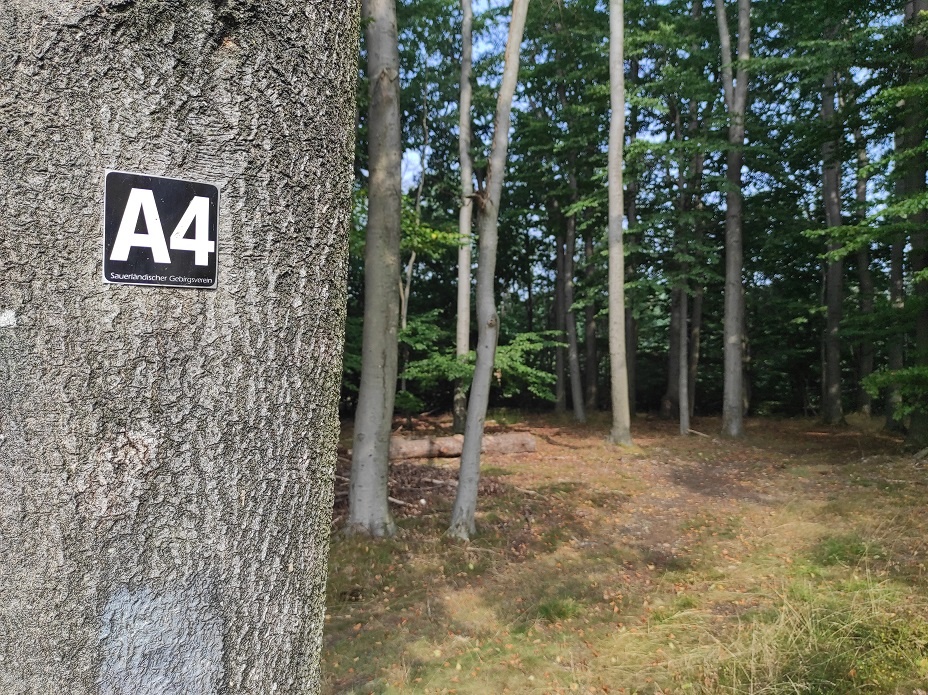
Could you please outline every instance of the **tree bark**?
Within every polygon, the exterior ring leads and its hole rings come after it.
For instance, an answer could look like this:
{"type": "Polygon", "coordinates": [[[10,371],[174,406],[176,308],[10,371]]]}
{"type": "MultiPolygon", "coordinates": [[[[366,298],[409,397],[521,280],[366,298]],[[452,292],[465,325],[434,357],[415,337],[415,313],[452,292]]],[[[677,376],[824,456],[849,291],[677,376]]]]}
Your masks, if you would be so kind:
{"type": "Polygon", "coordinates": [[[680,363],[681,343],[680,339],[681,304],[685,300],[681,287],[676,287],[671,290],[671,300],[668,339],[667,379],[666,389],[661,401],[660,414],[662,418],[671,419],[677,415],[680,398],[679,384],[680,380],[680,363]]]}
{"type": "Polygon", "coordinates": [[[399,62],[395,0],[361,0],[367,53],[367,75],[370,83],[369,130],[369,198],[364,271],[365,293],[361,377],[355,421],[347,532],[367,534],[377,537],[393,535],[396,528],[387,501],[389,446],[397,379],[397,332],[400,298],[397,288],[400,276],[401,195],[401,155],[399,62]]]}
{"type": "Polygon", "coordinates": [[[271,0],[254,12],[245,4],[190,0],[162,3],[5,0],[0,9],[0,59],[5,81],[0,100],[0,203],[4,212],[0,248],[0,597],[0,693],[234,694],[319,692],[327,549],[332,506],[351,200],[358,24],[357,3],[314,3],[295,14],[287,3],[271,0]],[[213,291],[101,283],[101,206],[105,168],[212,182],[220,186],[218,286],[213,291]]]}
{"type": "MultiPolygon", "coordinates": [[[[568,345],[568,365],[570,377],[572,407],[576,421],[580,423],[586,423],[584,403],[583,385],[581,375],[579,357],[579,346],[576,317],[576,313],[573,307],[574,303],[574,277],[576,246],[576,215],[572,214],[566,217],[566,237],[564,257],[564,298],[566,309],[565,313],[568,345]]],[[[578,198],[576,177],[571,170],[568,175],[572,203],[576,203],[578,198]]]]}
{"type": "MultiPolygon", "coordinates": [[[[826,261],[825,284],[826,323],[824,344],[823,403],[823,422],[834,425],[844,422],[841,382],[841,353],[840,328],[843,300],[843,264],[841,260],[828,257],[826,261]]],[[[837,141],[829,136],[822,148],[823,174],[823,195],[827,228],[838,227],[842,225],[840,178],[840,162],[837,151],[837,141]]],[[[823,123],[826,128],[833,128],[835,119],[835,71],[827,71],[822,92],[822,106],[821,111],[823,123]]],[[[841,249],[841,244],[835,241],[828,241],[828,252],[832,253],[841,249]]]]}
{"type": "Polygon", "coordinates": [[[609,237],[608,252],[609,333],[612,415],[611,442],[623,446],[631,445],[630,415],[625,326],[625,291],[624,282],[625,260],[623,230],[624,201],[623,176],[625,115],[624,36],[624,0],[609,0],[610,38],[609,62],[610,68],[610,99],[611,111],[608,150],[608,233],[609,237]]]}
{"type": "Polygon", "coordinates": [[[750,0],[738,0],[738,57],[737,83],[733,76],[731,42],[724,0],[715,0],[722,56],[722,79],[729,124],[728,134],[729,148],[726,158],[726,208],[724,342],[723,435],[731,437],[742,437],[744,433],[743,419],[744,403],[743,355],[745,306],[742,277],[743,260],[742,210],[743,206],[741,169],[743,164],[743,149],[745,138],[744,120],[748,91],[748,73],[746,63],[750,56],[750,0]]]}
{"type": "Polygon", "coordinates": [[[499,320],[496,310],[494,286],[498,231],[498,217],[507,157],[512,102],[518,78],[520,48],[527,14],[528,0],[514,0],[505,54],[503,75],[497,102],[492,147],[488,164],[486,184],[478,226],[479,254],[477,273],[477,311],[478,333],[477,358],[469,402],[457,490],[448,535],[467,541],[476,531],[475,518],[480,466],[480,454],[498,336],[499,320]]]}
{"type": "MultiPolygon", "coordinates": [[[[460,84],[459,119],[459,156],[461,176],[461,207],[459,213],[459,231],[461,238],[458,254],[457,316],[456,325],[456,355],[459,360],[465,360],[470,350],[471,247],[472,241],[473,183],[473,166],[470,151],[471,144],[472,66],[472,31],[473,17],[471,0],[461,0],[462,12],[462,54],[460,84]]],[[[466,419],[467,399],[465,385],[459,381],[455,385],[453,405],[453,428],[455,433],[463,435],[466,419]]]]}
{"type": "MultiPolygon", "coordinates": [[[[596,340],[596,306],[591,295],[588,299],[585,309],[584,343],[585,347],[585,393],[586,407],[588,411],[594,411],[598,409],[598,391],[599,357],[596,340]]],[[[588,288],[594,287],[595,273],[595,254],[593,232],[590,231],[585,240],[586,284],[588,288]]]]}
{"type": "MultiPolygon", "coordinates": [[[[874,313],[875,303],[874,284],[870,266],[869,247],[862,247],[856,252],[861,314],[870,324],[874,313]]],[[[867,189],[868,181],[865,171],[869,162],[865,143],[859,128],[854,135],[858,150],[858,166],[855,187],[858,220],[862,223],[866,220],[868,207],[867,202],[867,189]]],[[[873,340],[868,336],[861,338],[858,348],[858,380],[862,382],[874,371],[875,353],[873,340]]],[[[872,415],[872,400],[870,395],[858,384],[857,409],[868,417],[872,415]]]]}
{"type": "MultiPolygon", "coordinates": [[[[912,295],[916,308],[915,321],[914,366],[928,369],[928,279],[917,279],[928,267],[928,214],[922,209],[910,221],[915,224],[910,239],[911,250],[910,254],[912,271],[916,278],[912,295]]],[[[907,196],[923,196],[926,189],[926,170],[928,166],[928,158],[922,149],[926,138],[926,128],[924,118],[925,98],[913,95],[906,103],[906,128],[913,153],[907,164],[907,196]]],[[[928,446],[928,407],[923,403],[912,414],[906,441],[908,445],[917,448],[928,446]]],[[[913,37],[912,58],[915,63],[913,82],[924,81],[925,71],[921,64],[928,53],[928,37],[920,31],[913,37]]],[[[908,0],[906,6],[906,23],[923,26],[928,8],[928,0],[908,0]]]]}
{"type": "MultiPolygon", "coordinates": [[[[889,286],[890,292],[890,304],[892,311],[900,314],[904,311],[905,299],[904,270],[905,238],[903,234],[899,234],[892,242],[890,250],[889,286]]],[[[905,333],[900,330],[894,330],[888,338],[888,355],[887,366],[890,371],[898,371],[904,367],[904,353],[905,333]]],[[[901,401],[901,395],[898,387],[890,387],[886,394],[886,430],[898,432],[903,430],[903,423],[896,413],[901,401]]]]}
{"type": "Polygon", "coordinates": [[[689,435],[690,429],[689,399],[688,390],[689,386],[688,333],[688,298],[685,286],[681,288],[679,332],[678,369],[678,402],[680,434],[684,436],[689,435]]]}
{"type": "MultiPolygon", "coordinates": [[[[555,329],[557,333],[559,342],[566,340],[566,262],[563,238],[558,234],[556,238],[556,247],[555,260],[556,264],[555,285],[555,329]]],[[[555,413],[562,414],[566,412],[567,406],[567,351],[564,345],[558,345],[555,349],[555,413]]]]}
{"type": "Polygon", "coordinates": [[[701,346],[701,331],[703,308],[703,300],[704,290],[700,286],[694,293],[690,331],[688,387],[687,393],[688,397],[688,407],[691,418],[695,416],[695,394],[701,346]]]}

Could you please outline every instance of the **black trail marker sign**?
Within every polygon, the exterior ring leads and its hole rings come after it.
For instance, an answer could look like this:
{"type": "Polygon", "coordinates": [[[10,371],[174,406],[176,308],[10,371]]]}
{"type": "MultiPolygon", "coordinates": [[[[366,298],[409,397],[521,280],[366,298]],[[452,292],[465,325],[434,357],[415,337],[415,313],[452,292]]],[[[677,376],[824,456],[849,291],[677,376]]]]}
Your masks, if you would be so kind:
{"type": "Polygon", "coordinates": [[[194,288],[215,288],[217,283],[218,221],[219,190],[212,184],[134,173],[107,171],[105,176],[104,209],[103,280],[108,283],[194,288]]]}

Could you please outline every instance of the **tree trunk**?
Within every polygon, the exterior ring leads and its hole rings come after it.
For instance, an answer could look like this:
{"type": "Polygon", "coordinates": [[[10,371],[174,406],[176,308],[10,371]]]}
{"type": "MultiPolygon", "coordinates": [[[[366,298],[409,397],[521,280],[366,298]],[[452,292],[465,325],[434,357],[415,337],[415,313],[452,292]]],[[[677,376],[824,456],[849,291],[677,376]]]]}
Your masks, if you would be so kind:
{"type": "MultiPolygon", "coordinates": [[[[568,345],[568,363],[570,378],[572,404],[575,420],[580,423],[586,423],[586,417],[584,408],[583,385],[581,377],[579,358],[579,349],[576,319],[576,313],[573,307],[574,301],[574,275],[576,247],[576,214],[571,214],[566,219],[566,240],[564,256],[564,298],[566,309],[565,313],[568,345]]],[[[571,202],[575,204],[578,198],[576,178],[572,172],[568,174],[571,193],[571,202]]]]}
{"type": "MultiPolygon", "coordinates": [[[[834,425],[844,422],[841,387],[841,356],[840,329],[843,299],[843,262],[829,257],[826,261],[826,281],[825,293],[826,315],[823,385],[823,422],[834,425]]],[[[823,194],[827,228],[841,227],[842,221],[840,193],[840,162],[837,151],[837,141],[829,137],[822,147],[823,169],[823,194]]],[[[826,76],[822,92],[822,120],[826,128],[834,128],[835,75],[833,71],[829,71],[826,76]]],[[[829,253],[839,250],[841,244],[831,240],[828,244],[829,253]]]]}
{"type": "MultiPolygon", "coordinates": [[[[889,282],[890,286],[890,305],[893,312],[900,314],[904,311],[905,298],[904,277],[904,269],[905,237],[901,233],[892,242],[890,252],[889,282]]],[[[904,353],[905,335],[903,331],[896,329],[888,336],[888,357],[887,366],[890,371],[898,371],[904,367],[904,353]]],[[[903,430],[903,423],[896,413],[901,401],[901,395],[898,387],[891,387],[887,390],[886,399],[886,430],[898,432],[903,430]]]]}
{"type": "Polygon", "coordinates": [[[478,333],[477,358],[469,402],[457,490],[448,535],[465,540],[476,532],[475,517],[479,478],[481,446],[494,364],[499,328],[494,292],[498,217],[508,149],[511,107],[518,77],[520,49],[529,0],[514,0],[505,54],[503,75],[497,102],[492,147],[488,164],[486,185],[478,227],[479,241],[479,255],[477,271],[477,311],[478,333]]]}
{"type": "MultiPolygon", "coordinates": [[[[874,284],[870,267],[869,248],[862,247],[856,251],[860,300],[860,312],[869,325],[872,321],[875,305],[874,284]]],[[[860,223],[865,222],[867,215],[867,186],[868,182],[865,172],[869,162],[865,143],[859,128],[854,135],[858,150],[858,167],[855,187],[857,207],[857,217],[860,223]]],[[[859,343],[858,374],[861,383],[874,371],[875,354],[873,340],[868,336],[864,336],[859,343]]],[[[872,400],[870,395],[858,384],[857,409],[869,417],[872,413],[872,400]]]]}
{"type": "Polygon", "coordinates": [[[680,357],[681,349],[680,332],[681,313],[682,309],[681,304],[685,300],[681,287],[674,287],[671,292],[670,322],[668,336],[667,383],[661,402],[660,414],[662,418],[671,419],[677,415],[680,398],[679,385],[680,381],[680,357]]]}
{"type": "Polygon", "coordinates": [[[691,418],[695,416],[695,393],[701,346],[701,330],[703,306],[704,289],[700,287],[695,290],[693,301],[693,306],[689,338],[689,377],[687,394],[688,398],[688,407],[691,418]]]}
{"type": "MultiPolygon", "coordinates": [[[[461,0],[462,12],[462,56],[460,82],[459,123],[459,156],[461,176],[461,207],[459,213],[459,231],[461,238],[458,253],[457,315],[456,326],[456,355],[459,360],[465,360],[470,351],[471,246],[472,242],[473,180],[473,167],[470,153],[471,141],[471,115],[472,93],[471,77],[472,67],[472,31],[473,17],[471,0],[461,0]]],[[[453,405],[453,429],[456,434],[463,434],[465,425],[467,404],[466,390],[462,382],[458,381],[455,386],[453,405]]]]}
{"type": "Polygon", "coordinates": [[[367,74],[370,82],[369,131],[369,199],[364,271],[365,288],[361,378],[355,421],[349,505],[348,532],[379,536],[393,535],[395,528],[387,498],[389,446],[397,378],[397,328],[399,309],[397,286],[400,275],[401,195],[401,157],[399,68],[395,0],[361,0],[367,52],[367,74]]]}
{"type": "Polygon", "coordinates": [[[745,131],[744,120],[748,90],[748,76],[746,62],[750,56],[750,0],[738,0],[738,57],[737,83],[733,77],[731,42],[724,0],[715,0],[721,48],[723,85],[729,123],[728,135],[729,149],[726,158],[726,178],[728,186],[726,201],[724,344],[723,434],[730,437],[741,437],[744,433],[743,419],[744,407],[743,351],[745,310],[744,291],[742,280],[743,264],[742,213],[743,202],[741,186],[745,131]]]}
{"type": "MultiPolygon", "coordinates": [[[[926,137],[926,128],[924,118],[925,99],[914,95],[906,104],[906,130],[914,153],[907,164],[907,195],[915,197],[924,196],[926,188],[925,178],[928,167],[928,158],[923,150],[926,137]]],[[[913,298],[916,308],[915,323],[914,366],[928,369],[928,279],[916,279],[913,290],[913,298]]],[[[910,238],[911,249],[910,254],[912,270],[916,277],[928,268],[928,213],[922,210],[912,216],[914,228],[910,238]]],[[[924,402],[912,414],[906,441],[909,446],[920,448],[928,446],[928,407],[924,402]]],[[[916,64],[912,82],[925,80],[925,72],[922,64],[928,51],[928,38],[920,30],[913,39],[912,57],[916,64]]],[[[923,25],[925,21],[923,13],[928,12],[928,0],[908,0],[906,7],[906,23],[923,25]]]]}
{"type": "Polygon", "coordinates": [[[624,0],[609,0],[610,35],[610,99],[611,111],[608,150],[608,232],[609,236],[608,255],[609,331],[612,417],[611,442],[625,446],[631,445],[630,415],[625,326],[625,294],[624,279],[625,261],[623,231],[623,176],[625,113],[624,40],[624,0]]]}
{"type": "MultiPolygon", "coordinates": [[[[585,335],[584,339],[585,349],[585,363],[586,373],[585,390],[586,408],[590,411],[598,410],[598,390],[599,356],[596,341],[596,306],[591,295],[588,299],[585,309],[585,335]]],[[[585,238],[586,282],[587,288],[593,288],[595,279],[595,250],[592,230],[585,238]]]]}
{"type": "MultiPolygon", "coordinates": [[[[555,329],[560,343],[566,339],[566,263],[563,238],[558,235],[556,241],[555,312],[555,329]]],[[[562,414],[566,412],[567,406],[567,349],[562,345],[558,345],[555,350],[555,413],[562,414]]]]}
{"type": "Polygon", "coordinates": [[[358,20],[356,2],[309,4],[297,14],[284,2],[266,2],[259,11],[202,0],[142,4],[7,0],[0,6],[0,64],[6,67],[0,107],[0,203],[4,212],[0,250],[0,692],[12,694],[317,693],[321,688],[319,668],[336,443],[351,200],[358,20]],[[212,182],[220,186],[218,285],[212,291],[101,283],[101,208],[105,168],[212,182]]]}
{"type": "Polygon", "coordinates": [[[690,429],[689,399],[688,390],[689,386],[688,333],[688,298],[685,286],[680,289],[680,305],[678,365],[678,402],[680,434],[684,436],[689,435],[690,429]]]}

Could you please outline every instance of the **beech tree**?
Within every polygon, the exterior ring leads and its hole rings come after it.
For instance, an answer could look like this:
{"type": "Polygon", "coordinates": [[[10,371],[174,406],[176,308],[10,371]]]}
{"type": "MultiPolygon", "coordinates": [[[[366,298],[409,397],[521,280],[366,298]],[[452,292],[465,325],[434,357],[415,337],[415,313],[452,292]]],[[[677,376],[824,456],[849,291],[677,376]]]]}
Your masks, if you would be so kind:
{"type": "Polygon", "coordinates": [[[617,445],[631,445],[628,375],[626,359],[625,312],[625,290],[624,285],[625,259],[623,235],[623,218],[624,214],[622,169],[624,157],[625,100],[624,51],[624,0],[610,0],[609,8],[610,30],[609,50],[611,111],[609,132],[608,231],[609,274],[608,279],[609,305],[609,335],[612,417],[611,440],[617,445]]]}
{"type": "Polygon", "coordinates": [[[358,23],[357,2],[310,2],[294,13],[291,3],[273,0],[260,5],[192,0],[160,3],[6,0],[0,7],[0,63],[5,71],[0,107],[0,196],[4,212],[0,248],[0,648],[0,691],[12,694],[317,693],[320,687],[319,669],[343,337],[348,226],[350,218],[358,23]],[[211,290],[105,284],[101,280],[101,214],[105,169],[136,171],[213,183],[222,188],[218,214],[218,284],[211,290]]]}
{"type": "MultiPolygon", "coordinates": [[[[461,236],[458,253],[457,304],[456,329],[456,355],[459,360],[465,359],[470,349],[471,277],[471,258],[473,202],[473,167],[471,155],[471,123],[472,89],[471,81],[472,65],[472,40],[473,14],[471,0],[461,0],[462,14],[462,42],[459,109],[459,157],[461,181],[461,199],[459,217],[459,232],[461,236]]],[[[454,433],[463,434],[466,423],[467,397],[464,384],[459,379],[455,386],[453,406],[454,433]]]]}
{"type": "Polygon", "coordinates": [[[369,92],[368,146],[369,150],[368,206],[364,272],[364,321],[363,325],[360,386],[354,424],[348,531],[379,536],[392,536],[396,529],[388,504],[389,447],[396,390],[398,351],[397,335],[400,300],[400,243],[402,220],[400,99],[399,64],[395,0],[362,0],[369,92]]]}
{"type": "Polygon", "coordinates": [[[748,71],[746,63],[750,55],[750,0],[737,0],[737,71],[733,67],[734,59],[731,47],[731,37],[724,0],[715,0],[715,4],[721,49],[721,71],[728,121],[728,149],[726,157],[725,276],[724,342],[724,373],[723,434],[732,437],[740,437],[744,435],[743,418],[745,408],[743,382],[744,303],[743,270],[743,206],[742,181],[743,149],[745,137],[745,115],[748,91],[748,71]]]}
{"type": "Polygon", "coordinates": [[[512,11],[506,48],[502,80],[497,101],[492,148],[487,168],[485,188],[479,198],[477,286],[476,304],[478,329],[477,358],[469,399],[457,491],[448,534],[466,541],[476,531],[475,516],[479,478],[481,449],[499,331],[499,317],[496,310],[494,287],[498,238],[498,217],[506,166],[512,101],[517,85],[521,44],[529,0],[513,0],[512,11]]]}

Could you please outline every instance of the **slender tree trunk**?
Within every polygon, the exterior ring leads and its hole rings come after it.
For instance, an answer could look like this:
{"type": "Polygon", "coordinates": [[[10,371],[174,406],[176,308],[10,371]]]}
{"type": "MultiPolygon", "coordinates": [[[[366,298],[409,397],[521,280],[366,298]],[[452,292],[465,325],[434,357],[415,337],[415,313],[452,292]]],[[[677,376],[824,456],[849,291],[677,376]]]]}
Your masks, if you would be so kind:
{"type": "MultiPolygon", "coordinates": [[[[471,144],[472,64],[472,31],[473,17],[471,0],[461,0],[462,12],[462,54],[460,84],[459,119],[459,157],[461,176],[461,207],[459,213],[459,232],[461,237],[458,253],[457,315],[456,328],[456,355],[459,360],[465,360],[470,350],[471,246],[472,242],[473,182],[473,167],[470,151],[471,144]]],[[[467,401],[466,390],[462,382],[458,381],[455,386],[453,406],[453,429],[456,434],[463,434],[466,420],[467,401]]]]}
{"type": "Polygon", "coordinates": [[[477,312],[478,330],[477,361],[470,395],[457,490],[448,534],[466,541],[476,532],[475,517],[479,478],[481,445],[492,377],[499,326],[494,294],[498,218],[508,147],[511,107],[518,77],[520,49],[529,0],[514,0],[506,49],[503,75],[497,102],[492,149],[487,170],[487,180],[478,227],[479,239],[479,255],[477,273],[477,312]]]}
{"type": "Polygon", "coordinates": [[[395,0],[361,0],[367,52],[367,74],[370,82],[369,131],[369,199],[365,254],[365,293],[361,379],[355,420],[349,505],[348,532],[378,536],[393,535],[395,524],[388,507],[389,441],[392,425],[397,373],[397,330],[400,298],[396,288],[400,273],[401,197],[401,156],[399,63],[395,0]]]}
{"type": "MultiPolygon", "coordinates": [[[[599,358],[596,340],[596,306],[591,295],[588,299],[585,309],[585,324],[584,328],[585,360],[586,373],[585,390],[586,408],[590,411],[598,410],[598,388],[599,358]]],[[[592,230],[585,238],[586,284],[588,288],[594,287],[595,273],[595,250],[592,230]]]]}
{"type": "Polygon", "coordinates": [[[610,33],[610,102],[611,108],[608,161],[609,182],[608,201],[609,266],[608,271],[610,368],[611,377],[612,425],[610,437],[613,443],[624,446],[631,445],[629,394],[626,354],[624,273],[625,265],[623,230],[623,176],[625,113],[624,36],[624,0],[609,0],[610,33]]]}
{"type": "Polygon", "coordinates": [[[660,414],[662,418],[671,419],[677,415],[680,396],[679,388],[680,372],[679,368],[680,364],[681,340],[680,342],[681,304],[683,294],[680,287],[674,287],[671,291],[671,300],[668,339],[667,379],[666,389],[661,401],[660,414]]]}
{"type": "MultiPolygon", "coordinates": [[[[563,238],[558,234],[556,241],[555,312],[555,329],[558,337],[558,341],[563,343],[566,339],[567,304],[566,299],[566,263],[563,238]]],[[[557,345],[555,355],[555,413],[562,414],[566,412],[567,406],[567,351],[564,345],[557,345]]]]}
{"type": "Polygon", "coordinates": [[[678,359],[679,359],[678,372],[679,418],[680,434],[684,436],[689,435],[690,430],[689,397],[688,392],[689,386],[688,331],[688,298],[685,286],[681,288],[679,339],[680,345],[678,359]]]}
{"type": "MultiPolygon", "coordinates": [[[[568,363],[570,376],[571,396],[574,415],[577,422],[582,423],[587,422],[584,408],[583,387],[580,369],[576,313],[573,307],[574,301],[574,275],[576,247],[576,214],[571,214],[566,219],[566,235],[564,273],[567,336],[568,344],[568,363]]],[[[572,171],[568,175],[571,194],[571,202],[576,203],[578,198],[577,181],[572,171]]]]}
{"type": "MultiPolygon", "coordinates": [[[[357,2],[310,4],[297,14],[284,2],[263,3],[260,14],[204,0],[116,5],[76,1],[5,0],[0,6],[0,64],[5,65],[0,113],[0,434],[0,693],[25,695],[317,693],[338,417],[351,194],[358,28],[357,2]],[[218,284],[209,290],[103,284],[100,234],[106,168],[215,183],[222,189],[218,209],[218,284]]],[[[158,213],[165,222],[180,211],[161,199],[158,213]]]]}
{"type": "Polygon", "coordinates": [[[703,300],[704,290],[700,286],[694,293],[690,332],[689,360],[688,403],[688,407],[691,418],[695,416],[695,393],[701,345],[701,331],[703,308],[703,300]]]}
{"type": "MultiPolygon", "coordinates": [[[[862,247],[856,251],[860,300],[860,312],[870,325],[875,307],[874,283],[870,267],[869,248],[862,247]]],[[[858,165],[855,189],[857,206],[857,217],[861,224],[866,220],[868,207],[867,202],[867,190],[868,180],[864,172],[869,163],[865,142],[859,129],[854,135],[858,150],[858,165]]],[[[859,343],[858,376],[861,382],[873,372],[875,356],[873,340],[866,335],[859,343]]],[[[869,417],[872,413],[872,398],[859,384],[858,389],[857,406],[858,410],[869,417]]]]}
{"type": "Polygon", "coordinates": [[[741,173],[745,132],[744,118],[748,92],[748,72],[745,64],[750,56],[750,0],[738,0],[738,57],[737,83],[733,76],[731,42],[724,0],[715,0],[721,48],[723,85],[729,121],[729,150],[726,157],[726,176],[728,188],[726,192],[726,235],[724,337],[724,359],[723,434],[730,437],[743,437],[744,394],[743,355],[745,309],[744,292],[742,279],[743,265],[742,215],[743,201],[741,186],[741,173]]]}
{"type": "MultiPolygon", "coordinates": [[[[823,384],[823,421],[827,424],[841,424],[844,420],[842,403],[840,327],[843,301],[843,262],[829,257],[826,261],[825,287],[826,318],[823,384]]],[[[837,141],[829,137],[822,147],[823,169],[823,194],[827,228],[842,226],[840,191],[840,162],[837,151],[837,141]]],[[[835,116],[835,74],[830,70],[826,75],[822,93],[822,120],[826,128],[834,128],[835,116]]],[[[830,241],[827,248],[830,253],[837,251],[842,247],[838,242],[830,241]]]]}
{"type": "MultiPolygon", "coordinates": [[[[903,313],[905,304],[904,271],[905,237],[901,233],[893,240],[890,250],[890,267],[889,271],[890,293],[890,305],[894,313],[898,315],[903,313]]],[[[905,334],[900,330],[893,330],[888,339],[888,359],[887,366],[890,371],[898,371],[904,367],[904,356],[905,334]]],[[[903,431],[903,422],[896,416],[897,410],[901,403],[901,395],[898,387],[890,387],[887,391],[886,414],[886,429],[897,432],[903,431]]]]}
{"type": "MultiPolygon", "coordinates": [[[[926,189],[926,170],[928,166],[928,158],[923,150],[926,139],[925,111],[926,99],[915,95],[906,103],[906,128],[914,153],[907,165],[907,196],[924,196],[926,189]]],[[[913,290],[913,299],[916,307],[915,322],[914,366],[928,369],[928,279],[916,279],[913,290]]],[[[928,268],[928,213],[920,211],[909,219],[915,224],[910,239],[911,250],[910,254],[912,270],[916,277],[928,268]]],[[[913,412],[906,440],[908,445],[919,448],[928,446],[928,405],[921,403],[919,408],[913,412]]],[[[925,80],[925,71],[922,64],[928,51],[928,37],[920,31],[914,37],[912,57],[916,64],[913,77],[914,82],[925,80]]],[[[928,0],[908,0],[906,7],[906,22],[922,26],[926,23],[924,13],[928,12],[928,0]]]]}
{"type": "MultiPolygon", "coordinates": [[[[637,380],[638,323],[632,307],[626,305],[625,314],[626,338],[626,366],[628,386],[629,412],[631,418],[637,414],[636,404],[637,380]]],[[[637,197],[639,186],[636,173],[628,182],[626,199],[622,202],[627,206],[628,239],[633,239],[638,226],[637,205],[637,197]]],[[[632,146],[636,143],[639,127],[639,108],[633,105],[629,111],[629,141],[632,146]]],[[[626,259],[626,275],[633,280],[637,271],[633,252],[626,259]]],[[[637,58],[631,58],[630,63],[630,76],[633,83],[638,83],[640,66],[637,58]]]]}

